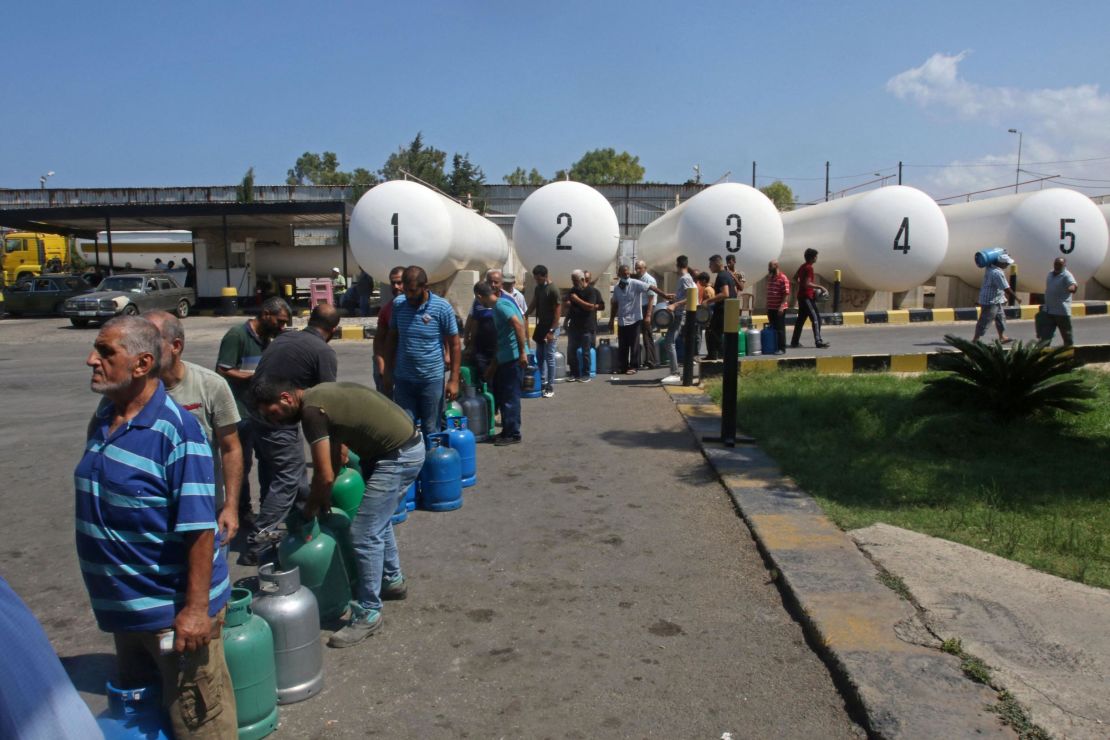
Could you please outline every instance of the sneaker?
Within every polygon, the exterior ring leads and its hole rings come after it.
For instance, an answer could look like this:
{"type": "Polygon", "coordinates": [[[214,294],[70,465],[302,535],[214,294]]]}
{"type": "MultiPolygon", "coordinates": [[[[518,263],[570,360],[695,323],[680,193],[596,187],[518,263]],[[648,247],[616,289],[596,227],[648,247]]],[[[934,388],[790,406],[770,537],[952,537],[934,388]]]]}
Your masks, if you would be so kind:
{"type": "Polygon", "coordinates": [[[589,383],[592,379],[593,378],[587,375],[578,379],[578,382],[585,383],[589,383]]]}
{"type": "Polygon", "coordinates": [[[785,355],[786,353],[785,349],[778,349],[780,350],[776,350],[774,354],[777,355],[785,355]]]}
{"type": "Polygon", "coordinates": [[[789,346],[791,348],[796,349],[801,347],[800,343],[790,343],[789,346]]]}
{"type": "Polygon", "coordinates": [[[380,610],[374,609],[364,609],[353,601],[350,605],[350,618],[347,625],[332,635],[327,642],[329,646],[335,648],[343,648],[352,646],[362,641],[379,630],[384,622],[380,610]]]}
{"type": "Polygon", "coordinates": [[[253,567],[258,566],[259,562],[258,554],[251,550],[245,550],[239,554],[237,561],[238,565],[253,567]]]}
{"type": "Polygon", "coordinates": [[[518,444],[522,442],[522,437],[507,437],[502,435],[497,437],[494,443],[495,446],[505,446],[518,444]]]}
{"type": "Polygon", "coordinates": [[[407,582],[403,576],[399,576],[391,580],[384,580],[381,587],[380,598],[384,600],[404,600],[407,596],[407,582]]]}
{"type": "Polygon", "coordinates": [[[549,388],[544,388],[541,394],[543,398],[551,398],[555,395],[553,389],[549,388]]]}
{"type": "Polygon", "coordinates": [[[829,348],[830,344],[826,342],[818,342],[815,346],[820,349],[829,348]]]}
{"type": "Polygon", "coordinates": [[[569,376],[567,377],[566,378],[566,382],[578,382],[579,380],[580,379],[574,376],[569,376]]]}
{"type": "Polygon", "coordinates": [[[671,374],[661,380],[662,384],[669,385],[677,385],[681,384],[682,380],[681,376],[676,374],[671,374]]]}

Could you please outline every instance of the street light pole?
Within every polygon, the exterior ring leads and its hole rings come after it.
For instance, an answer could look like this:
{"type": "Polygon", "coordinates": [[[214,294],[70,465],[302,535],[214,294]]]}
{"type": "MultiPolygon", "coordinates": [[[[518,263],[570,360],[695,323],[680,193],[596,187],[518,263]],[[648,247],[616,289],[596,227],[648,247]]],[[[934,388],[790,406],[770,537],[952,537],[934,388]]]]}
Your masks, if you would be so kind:
{"type": "Polygon", "coordinates": [[[48,178],[55,175],[55,171],[48,171],[48,172],[40,176],[40,189],[45,189],[45,185],[48,178]]]}
{"type": "Polygon", "coordinates": [[[1016,173],[1015,178],[1015,193],[1017,193],[1020,181],[1020,171],[1021,157],[1023,133],[1017,129],[1011,128],[1007,131],[1012,134],[1018,134],[1019,138],[1019,142],[1016,173]]]}

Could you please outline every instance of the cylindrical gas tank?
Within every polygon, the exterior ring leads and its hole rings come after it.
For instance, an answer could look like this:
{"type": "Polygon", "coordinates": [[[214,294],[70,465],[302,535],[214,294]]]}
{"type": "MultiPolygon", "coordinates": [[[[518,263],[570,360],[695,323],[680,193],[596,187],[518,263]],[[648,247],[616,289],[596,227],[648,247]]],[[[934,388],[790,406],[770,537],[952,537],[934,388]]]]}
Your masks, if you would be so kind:
{"type": "Polygon", "coordinates": [[[566,356],[560,351],[556,349],[555,354],[555,382],[561,382],[565,381],[567,373],[567,363],[566,356]]]}
{"type": "Polygon", "coordinates": [[[463,385],[462,407],[467,421],[468,429],[472,432],[475,442],[485,442],[489,437],[489,411],[485,399],[478,396],[473,385],[463,385]]]}
{"type": "Polygon", "coordinates": [[[579,370],[581,373],[583,369],[588,369],[588,375],[592,378],[596,376],[597,368],[597,351],[595,347],[590,347],[588,355],[584,355],[581,346],[576,351],[579,370]],[[583,361],[588,362],[588,368],[584,368],[583,361]]]}
{"type": "Polygon", "coordinates": [[[444,410],[444,415],[445,419],[451,419],[451,418],[463,416],[465,412],[461,404],[456,400],[452,400],[445,405],[444,410]]]}
{"type": "Polygon", "coordinates": [[[172,736],[173,732],[161,708],[160,693],[156,686],[131,689],[119,689],[110,682],[106,684],[108,708],[95,719],[106,740],[169,740],[172,736]]]}
{"type": "Polygon", "coordinates": [[[406,510],[411,512],[416,509],[419,481],[418,479],[412,482],[406,491],[403,499],[406,510]]]}
{"type": "Polygon", "coordinates": [[[416,182],[397,180],[379,184],[363,195],[352,212],[349,233],[352,252],[359,265],[372,275],[385,275],[395,265],[418,265],[424,268],[431,282],[442,281],[462,269],[484,270],[493,267],[501,267],[509,257],[508,244],[501,229],[483,216],[416,182]]]}
{"type": "Polygon", "coordinates": [[[351,584],[351,593],[355,592],[357,580],[357,571],[356,558],[350,533],[350,527],[352,520],[343,510],[334,507],[326,514],[321,514],[318,519],[322,532],[334,538],[339,547],[345,569],[351,584]]]}
{"type": "Polygon", "coordinates": [[[485,399],[488,411],[488,433],[490,437],[496,435],[496,401],[492,393],[489,389],[488,385],[483,384],[480,397],[485,399]]]}
{"type": "Polygon", "coordinates": [[[513,227],[513,244],[517,254],[528,271],[541,264],[548,268],[550,279],[560,288],[572,288],[571,273],[574,269],[588,270],[596,274],[602,273],[614,260],[619,246],[620,230],[615,211],[607,199],[592,187],[579,182],[556,181],[537,189],[520,206],[513,227]]]}
{"type": "Polygon", "coordinates": [[[395,525],[402,523],[407,520],[409,510],[406,504],[405,497],[401,497],[395,510],[391,517],[391,524],[395,525]]]}
{"type": "Polygon", "coordinates": [[[289,704],[305,700],[317,694],[323,688],[323,653],[320,638],[320,622],[317,601],[312,592],[301,584],[298,568],[280,572],[272,562],[261,566],[258,572],[261,594],[254,603],[253,612],[269,625],[273,635],[278,704],[289,704]]]}
{"type": "Polygon", "coordinates": [[[777,336],[773,327],[766,324],[760,332],[760,342],[762,354],[775,354],[778,349],[777,344],[777,336]]]}
{"type": "Polygon", "coordinates": [[[458,453],[460,460],[460,466],[461,482],[463,487],[470,487],[476,484],[477,476],[476,442],[474,434],[469,430],[468,419],[465,415],[449,419],[446,434],[449,447],[458,453]]]}
{"type": "Polygon", "coordinates": [[[341,509],[352,519],[357,512],[363,498],[365,484],[362,477],[357,470],[345,466],[339,473],[332,485],[332,505],[341,509]]]}
{"type": "Polygon", "coordinates": [[[745,334],[746,345],[745,354],[749,356],[761,353],[761,338],[759,330],[753,327],[742,332],[745,334]]]}
{"type": "Polygon", "coordinates": [[[1104,276],[1104,284],[1110,284],[1110,271],[1103,266],[1107,256],[1108,236],[1107,222],[1098,208],[1088,197],[1077,192],[1060,188],[1052,188],[1039,191],[1002,196],[969,203],[946,206],[942,209],[949,226],[949,246],[947,256],[936,273],[957,277],[972,286],[979,286],[983,278],[983,270],[976,266],[974,255],[980,250],[993,247],[1004,248],[1020,269],[1019,289],[1043,290],[1044,280],[1056,257],[1063,256],[1067,261],[1067,268],[1081,285],[1092,277],[1104,276]]]}
{"type": "Polygon", "coordinates": [[[317,599],[321,622],[339,618],[346,610],[351,597],[348,572],[340,546],[334,536],[322,530],[317,518],[305,523],[298,515],[291,514],[288,520],[289,532],[278,546],[278,562],[283,571],[299,568],[301,582],[312,591],[317,599]]]}
{"type": "Polygon", "coordinates": [[[527,353],[528,366],[524,370],[522,381],[522,389],[521,396],[524,398],[539,398],[542,394],[542,390],[541,373],[534,353],[527,353]]]}
{"type": "Polygon", "coordinates": [[[608,338],[599,340],[596,350],[596,365],[597,373],[604,375],[609,374],[613,372],[613,349],[608,338]]]}
{"type": "Polygon", "coordinates": [[[429,448],[420,475],[420,498],[417,506],[423,510],[439,512],[455,510],[462,506],[461,462],[457,451],[449,448],[446,433],[436,433],[428,435],[429,448]]]}
{"type": "MultiPolygon", "coordinates": [[[[1094,278],[1104,287],[1110,287],[1110,247],[1108,247],[1108,253],[1101,266],[1095,270],[1094,278]]],[[[1110,203],[1099,205],[1100,210],[1108,224],[1108,229],[1110,229],[1110,203]]],[[[1069,271],[1071,266],[1069,261],[1069,271]]]]}
{"type": "Polygon", "coordinates": [[[721,183],[707,188],[656,219],[643,230],[637,242],[637,254],[651,266],[674,269],[674,259],[681,254],[688,256],[691,265],[703,270],[711,256],[735,254],[739,271],[757,275],[765,271],[770,260],[779,258],[783,245],[783,223],[779,213],[769,198],[755,188],[738,183],[721,183]]]}
{"type": "Polygon", "coordinates": [[[234,689],[237,712],[238,736],[241,740],[255,740],[267,736],[277,728],[278,720],[276,671],[272,630],[265,620],[251,613],[252,593],[246,589],[233,587],[222,635],[226,660],[234,689]]]}
{"type": "Polygon", "coordinates": [[[892,186],[807,207],[782,215],[784,242],[780,263],[789,276],[804,262],[803,252],[810,247],[819,251],[816,273],[831,277],[834,270],[841,270],[843,287],[887,291],[905,291],[923,284],[936,273],[945,257],[949,235],[949,227],[939,206],[925,193],[907,186],[892,186]]]}

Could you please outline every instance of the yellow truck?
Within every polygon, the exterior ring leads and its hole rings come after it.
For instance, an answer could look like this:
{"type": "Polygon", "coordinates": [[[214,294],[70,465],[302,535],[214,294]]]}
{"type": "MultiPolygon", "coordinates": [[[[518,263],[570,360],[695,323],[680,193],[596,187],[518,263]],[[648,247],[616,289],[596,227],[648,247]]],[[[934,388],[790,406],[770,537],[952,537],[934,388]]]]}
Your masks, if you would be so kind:
{"type": "Polygon", "coordinates": [[[46,272],[68,269],[70,265],[69,245],[65,237],[53,234],[24,232],[9,232],[3,235],[4,246],[3,255],[3,276],[5,285],[12,285],[23,277],[38,276],[46,272]]]}

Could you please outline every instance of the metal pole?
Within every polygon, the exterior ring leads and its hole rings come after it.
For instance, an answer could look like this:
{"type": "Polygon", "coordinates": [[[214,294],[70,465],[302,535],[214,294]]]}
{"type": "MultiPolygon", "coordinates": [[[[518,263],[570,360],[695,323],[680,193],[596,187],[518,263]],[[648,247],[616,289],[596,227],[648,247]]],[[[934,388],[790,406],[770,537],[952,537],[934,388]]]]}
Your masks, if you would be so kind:
{"type": "Polygon", "coordinates": [[[98,270],[100,267],[100,261],[99,240],[98,235],[94,235],[94,245],[95,265],[98,270]]]}
{"type": "Polygon", "coordinates": [[[696,321],[697,293],[697,288],[687,288],[685,314],[685,323],[683,327],[684,356],[683,361],[682,384],[686,386],[693,386],[693,372],[697,343],[698,329],[696,321]]]}
{"type": "Polygon", "coordinates": [[[901,160],[898,164],[898,184],[902,186],[902,179],[903,163],[901,160]]]}
{"type": "Polygon", "coordinates": [[[751,183],[753,188],[757,187],[756,186],[756,161],[752,161],[752,179],[751,183]]]}
{"type": "Polygon", "coordinates": [[[225,257],[225,287],[231,287],[230,270],[230,255],[229,238],[226,214],[222,216],[222,226],[225,257]]]}
{"type": "Polygon", "coordinates": [[[106,215],[105,217],[107,238],[108,258],[108,266],[109,274],[114,273],[114,262],[111,223],[110,216],[106,215]]]}
{"type": "Polygon", "coordinates": [[[841,270],[838,269],[834,271],[833,298],[833,304],[832,309],[833,313],[838,313],[840,310],[841,294],[841,270]]]}
{"type": "MultiPolygon", "coordinates": [[[[347,222],[346,215],[346,205],[344,202],[341,220],[341,227],[340,242],[342,254],[342,264],[343,276],[345,281],[349,279],[347,254],[348,248],[347,222]]],[[[346,290],[351,290],[349,285],[346,290]]]]}
{"type": "Polygon", "coordinates": [[[830,165],[829,161],[826,161],[825,170],[825,202],[829,201],[829,179],[830,165]]]}
{"type": "Polygon", "coordinates": [[[1019,143],[1015,181],[1015,193],[1017,193],[1019,188],[1020,180],[1022,144],[1023,136],[1022,132],[1019,132],[1019,143]]]}

